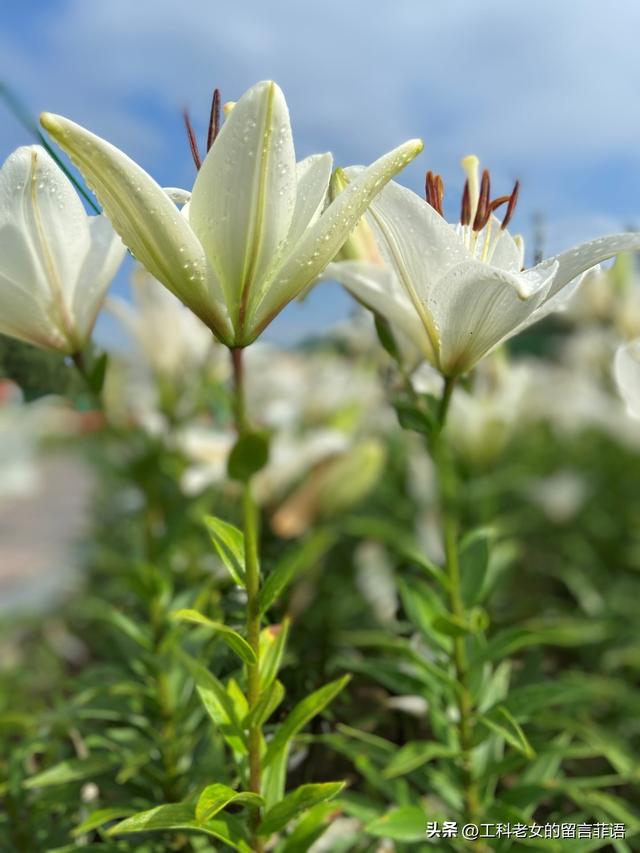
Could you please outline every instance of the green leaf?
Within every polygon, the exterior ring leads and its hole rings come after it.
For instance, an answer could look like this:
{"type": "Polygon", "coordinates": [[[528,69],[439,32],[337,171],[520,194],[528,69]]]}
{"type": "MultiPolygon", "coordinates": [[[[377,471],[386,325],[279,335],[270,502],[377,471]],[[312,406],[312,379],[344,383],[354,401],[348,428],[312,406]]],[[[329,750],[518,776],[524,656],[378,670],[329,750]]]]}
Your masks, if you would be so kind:
{"type": "Polygon", "coordinates": [[[283,700],[285,693],[285,689],[281,682],[276,680],[270,688],[262,691],[258,701],[254,707],[244,720],[244,728],[249,729],[256,725],[262,726],[266,722],[283,700]]]}
{"type": "Polygon", "coordinates": [[[269,455],[269,441],[268,434],[263,432],[249,432],[240,437],[231,451],[228,461],[228,473],[230,478],[244,482],[247,481],[267,464],[269,455]]]}
{"type": "Polygon", "coordinates": [[[286,782],[289,750],[289,744],[286,744],[284,748],[272,759],[266,769],[263,765],[262,788],[262,792],[265,802],[265,806],[268,810],[283,799],[286,782]]]}
{"type": "Polygon", "coordinates": [[[268,810],[258,828],[258,833],[262,835],[269,835],[282,829],[296,816],[319,803],[323,802],[332,798],[341,791],[344,786],[345,782],[331,782],[318,784],[304,784],[285,796],[283,800],[268,810]]]}
{"type": "Polygon", "coordinates": [[[326,530],[319,530],[298,547],[290,551],[267,576],[259,595],[259,608],[262,615],[277,599],[280,594],[294,579],[301,572],[313,566],[318,560],[331,546],[335,540],[335,535],[326,530]]]}
{"type": "Polygon", "coordinates": [[[268,746],[263,759],[263,767],[267,767],[276,757],[280,753],[287,748],[292,739],[306,723],[323,710],[347,684],[351,678],[348,674],[341,678],[326,685],[306,697],[298,703],[275,733],[274,737],[268,746]]]}
{"type": "Polygon", "coordinates": [[[242,853],[250,853],[247,836],[241,823],[231,815],[221,814],[216,818],[201,824],[195,820],[193,803],[182,803],[161,805],[126,818],[107,832],[111,836],[158,830],[191,830],[219,839],[242,853]]]}
{"type": "Polygon", "coordinates": [[[377,837],[382,837],[401,842],[409,842],[424,841],[427,824],[427,816],[424,810],[416,806],[403,806],[394,809],[375,819],[364,828],[366,832],[377,837]]]}
{"type": "Polygon", "coordinates": [[[336,812],[336,806],[326,801],[314,807],[302,816],[291,833],[278,848],[278,853],[307,853],[314,843],[329,827],[332,819],[336,812]]]}
{"type": "Polygon", "coordinates": [[[452,614],[445,613],[437,616],[433,619],[432,627],[443,635],[454,637],[462,637],[472,633],[472,626],[466,621],[457,617],[452,614]]]}
{"type": "Polygon", "coordinates": [[[397,362],[401,362],[401,355],[390,324],[387,319],[374,311],[374,320],[376,332],[379,340],[386,352],[397,362]]]}
{"type": "Polygon", "coordinates": [[[223,624],[212,620],[195,610],[191,609],[183,609],[170,613],[171,618],[177,621],[183,621],[206,626],[207,628],[216,633],[243,662],[249,665],[255,665],[257,660],[255,653],[249,644],[240,634],[223,624]]]}
{"type": "Polygon", "coordinates": [[[412,398],[406,397],[398,397],[393,403],[400,424],[403,429],[417,432],[428,436],[432,435],[437,425],[437,423],[432,413],[419,405],[412,398]]]}
{"type": "Polygon", "coordinates": [[[83,759],[72,759],[64,761],[29,778],[23,784],[25,788],[34,789],[84,780],[104,773],[119,765],[121,760],[119,756],[113,753],[93,755],[83,759]]]}
{"type": "Polygon", "coordinates": [[[195,807],[195,819],[200,824],[207,822],[228,805],[232,803],[243,805],[247,805],[258,808],[264,803],[262,797],[257,794],[249,792],[237,792],[226,785],[217,783],[208,786],[201,792],[195,807]]]}
{"type": "Polygon", "coordinates": [[[486,728],[500,735],[504,740],[515,748],[519,752],[529,759],[535,758],[535,753],[524,733],[521,727],[510,712],[503,705],[492,708],[485,714],[478,716],[477,721],[486,728]]]}
{"type": "Polygon", "coordinates": [[[260,692],[266,691],[277,677],[281,664],[289,632],[290,621],[286,618],[281,625],[271,625],[261,631],[260,638],[260,692]]]}
{"type": "Polygon", "coordinates": [[[240,586],[245,586],[245,556],[244,535],[237,527],[214,516],[206,516],[205,520],[215,548],[220,558],[226,567],[235,583],[240,586]]]}
{"type": "Polygon", "coordinates": [[[219,729],[222,735],[236,753],[247,754],[247,749],[244,732],[237,716],[233,702],[221,682],[211,673],[187,655],[182,655],[194,679],[197,691],[204,705],[207,712],[219,729]]]}
{"type": "Polygon", "coordinates": [[[96,618],[106,622],[113,626],[119,631],[144,649],[148,651],[152,649],[153,644],[151,636],[146,628],[138,624],[132,619],[122,612],[102,603],[99,608],[92,609],[92,615],[96,618]]]}
{"type": "Polygon", "coordinates": [[[71,836],[76,837],[97,828],[110,821],[128,816],[135,813],[135,809],[131,809],[126,807],[111,807],[100,809],[95,811],[80,824],[72,830],[71,836]]]}
{"type": "Polygon", "coordinates": [[[414,741],[406,744],[396,751],[383,772],[385,778],[390,779],[405,775],[435,759],[455,756],[458,752],[451,747],[434,741],[414,741]]]}
{"type": "Polygon", "coordinates": [[[97,397],[101,395],[104,384],[109,357],[106,351],[95,359],[87,375],[87,380],[90,388],[97,397]]]}
{"type": "Polygon", "coordinates": [[[461,591],[463,600],[467,607],[471,607],[481,601],[484,584],[489,564],[490,548],[490,541],[494,534],[492,530],[484,528],[470,532],[462,541],[460,547],[460,561],[461,591]]]}

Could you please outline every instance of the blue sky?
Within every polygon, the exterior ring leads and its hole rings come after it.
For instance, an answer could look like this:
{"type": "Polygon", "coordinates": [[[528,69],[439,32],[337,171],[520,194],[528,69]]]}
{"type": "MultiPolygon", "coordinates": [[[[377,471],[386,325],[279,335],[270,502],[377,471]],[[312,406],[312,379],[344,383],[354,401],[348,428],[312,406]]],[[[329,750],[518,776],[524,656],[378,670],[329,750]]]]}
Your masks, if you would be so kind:
{"type": "MultiPolygon", "coordinates": [[[[164,185],[190,185],[194,175],[179,112],[189,106],[197,129],[204,133],[212,87],[220,86],[224,99],[235,99],[257,79],[275,78],[288,98],[298,156],[331,149],[340,164],[366,163],[409,137],[423,136],[426,151],[399,179],[419,190],[425,169],[432,168],[445,177],[447,212],[456,217],[462,183],[459,161],[464,154],[476,152],[490,169],[497,192],[508,191],[517,176],[523,182],[515,228],[530,236],[532,216],[538,211],[546,216],[546,250],[552,252],[598,235],[640,224],[640,55],[637,44],[640,27],[640,4],[635,0],[539,0],[535,2],[451,0],[329,0],[325,2],[285,0],[111,0],[101,3],[72,0],[30,0],[6,5],[0,36],[1,74],[35,114],[44,109],[65,114],[122,147],[164,185]]],[[[350,302],[337,288],[317,289],[306,306],[291,306],[272,328],[271,335],[286,340],[346,315],[350,302]]],[[[5,111],[0,122],[0,154],[4,159],[14,147],[32,141],[5,111]]],[[[119,292],[127,291],[124,272],[114,285],[119,292]]]]}

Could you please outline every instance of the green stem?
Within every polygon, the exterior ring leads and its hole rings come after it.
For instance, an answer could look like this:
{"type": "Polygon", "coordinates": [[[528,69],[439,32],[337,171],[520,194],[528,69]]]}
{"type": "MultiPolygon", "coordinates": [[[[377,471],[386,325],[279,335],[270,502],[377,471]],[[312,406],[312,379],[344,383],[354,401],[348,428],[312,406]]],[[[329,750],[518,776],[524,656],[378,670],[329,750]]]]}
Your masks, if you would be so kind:
{"type": "MultiPolygon", "coordinates": [[[[247,666],[247,679],[248,683],[247,696],[249,712],[256,708],[260,695],[260,668],[259,647],[261,622],[259,609],[260,573],[258,554],[258,511],[252,495],[251,483],[249,479],[243,485],[243,521],[245,545],[245,573],[247,600],[247,618],[246,623],[247,639],[256,656],[256,664],[247,666]]],[[[239,348],[230,349],[232,362],[235,392],[234,397],[235,418],[238,437],[241,438],[248,430],[244,381],[243,349],[239,348]]],[[[249,766],[249,790],[257,794],[261,794],[261,754],[262,734],[261,725],[253,723],[248,732],[249,766]]],[[[259,853],[263,852],[263,843],[256,831],[260,820],[260,811],[255,809],[252,816],[253,850],[259,853]]]]}
{"type": "MultiPolygon", "coordinates": [[[[438,413],[438,428],[431,445],[432,453],[438,473],[443,530],[446,570],[449,583],[449,604],[456,621],[465,622],[465,608],[462,596],[458,549],[457,488],[455,470],[443,434],[451,396],[455,386],[455,379],[448,378],[445,382],[438,413]]],[[[477,787],[472,775],[471,758],[473,735],[473,704],[468,682],[468,670],[465,637],[454,637],[453,642],[453,659],[458,685],[459,736],[462,755],[462,766],[467,822],[476,823],[479,813],[479,801],[477,787]]]]}

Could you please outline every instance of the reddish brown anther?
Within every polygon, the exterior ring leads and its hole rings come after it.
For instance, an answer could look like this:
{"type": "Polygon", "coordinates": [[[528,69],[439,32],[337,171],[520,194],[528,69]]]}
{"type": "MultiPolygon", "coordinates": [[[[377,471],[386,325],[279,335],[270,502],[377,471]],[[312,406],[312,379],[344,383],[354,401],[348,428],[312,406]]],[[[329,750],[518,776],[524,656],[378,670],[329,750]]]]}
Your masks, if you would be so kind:
{"type": "Polygon", "coordinates": [[[505,195],[497,198],[490,202],[490,213],[493,213],[496,209],[510,201],[511,195],[505,195]]]}
{"type": "Polygon", "coordinates": [[[220,128],[220,111],[221,95],[220,91],[217,87],[213,93],[208,130],[207,143],[207,151],[209,151],[219,132],[220,128]]]}
{"type": "Polygon", "coordinates": [[[506,229],[514,213],[518,198],[519,192],[519,181],[516,181],[512,192],[509,198],[507,209],[503,220],[501,224],[501,229],[506,229]]]}
{"type": "Polygon", "coordinates": [[[425,194],[427,202],[441,215],[443,215],[442,203],[444,195],[444,185],[440,175],[434,175],[430,169],[426,174],[425,181],[425,194]]]}
{"type": "Polygon", "coordinates": [[[467,179],[465,183],[462,197],[462,201],[460,219],[460,223],[465,226],[470,224],[471,213],[470,204],[470,198],[469,183],[467,179]]]}
{"type": "Polygon", "coordinates": [[[195,133],[187,110],[184,110],[183,117],[190,147],[191,153],[197,170],[200,169],[202,162],[195,133]]]}
{"type": "Polygon", "coordinates": [[[474,231],[480,231],[485,227],[490,215],[490,178],[489,171],[485,169],[482,174],[478,202],[475,216],[472,227],[474,231]]]}

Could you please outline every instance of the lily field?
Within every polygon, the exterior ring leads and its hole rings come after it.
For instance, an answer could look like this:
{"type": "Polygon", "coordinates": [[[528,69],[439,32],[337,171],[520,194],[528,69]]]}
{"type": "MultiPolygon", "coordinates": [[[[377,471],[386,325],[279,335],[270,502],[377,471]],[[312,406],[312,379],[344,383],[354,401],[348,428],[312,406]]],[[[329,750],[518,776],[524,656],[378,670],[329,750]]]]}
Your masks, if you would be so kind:
{"type": "Polygon", "coordinates": [[[33,853],[202,851],[384,853],[412,851],[640,850],[640,492],[640,231],[606,234],[546,258],[519,235],[520,181],[504,185],[473,155],[459,151],[462,191],[459,201],[430,166],[421,139],[401,139],[365,167],[337,161],[328,152],[297,158],[287,102],[278,84],[264,80],[226,104],[215,89],[206,133],[184,113],[185,141],[196,177],[191,187],[163,186],[126,152],[71,118],[45,111],[37,124],[7,89],[2,94],[25,134],[0,170],[0,852],[33,853]],[[279,343],[270,326],[284,311],[315,310],[338,283],[351,300],[348,317],[328,327],[320,322],[294,344],[279,343]],[[402,182],[407,165],[424,169],[424,193],[402,182]],[[126,274],[128,292],[111,286],[126,274]]]}

